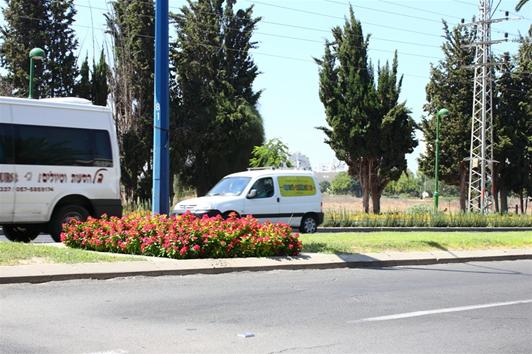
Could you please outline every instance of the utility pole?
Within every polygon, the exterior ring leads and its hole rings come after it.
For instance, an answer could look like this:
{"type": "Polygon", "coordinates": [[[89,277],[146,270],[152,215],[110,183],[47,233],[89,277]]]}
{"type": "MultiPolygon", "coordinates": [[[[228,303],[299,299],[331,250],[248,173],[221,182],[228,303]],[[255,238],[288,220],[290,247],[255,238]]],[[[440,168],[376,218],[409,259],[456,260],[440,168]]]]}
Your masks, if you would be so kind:
{"type": "Polygon", "coordinates": [[[154,98],[154,128],[153,151],[153,175],[152,198],[152,212],[155,214],[163,213],[168,215],[169,209],[169,98],[169,32],[168,17],[169,5],[168,0],[156,0],[155,25],[155,67],[154,98]]]}
{"type": "Polygon", "coordinates": [[[493,109],[492,88],[493,77],[492,73],[494,65],[491,50],[491,44],[507,41],[507,33],[504,40],[491,40],[491,24],[497,22],[508,20],[508,11],[505,18],[497,19],[492,19],[491,6],[491,0],[479,0],[479,20],[468,24],[476,27],[478,35],[478,41],[473,44],[475,48],[474,71],[474,84],[471,129],[471,140],[469,162],[469,177],[468,208],[470,212],[488,213],[492,211],[494,190],[493,179],[494,168],[493,151],[493,109]]]}

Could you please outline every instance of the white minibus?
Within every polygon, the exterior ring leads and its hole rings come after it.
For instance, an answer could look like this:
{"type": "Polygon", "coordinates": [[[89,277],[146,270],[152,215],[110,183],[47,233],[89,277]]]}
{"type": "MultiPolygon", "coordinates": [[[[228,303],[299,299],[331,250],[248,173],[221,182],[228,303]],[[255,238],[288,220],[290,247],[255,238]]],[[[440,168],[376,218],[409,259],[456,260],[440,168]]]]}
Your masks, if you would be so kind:
{"type": "Polygon", "coordinates": [[[121,216],[122,211],[120,195],[120,172],[119,155],[115,125],[109,108],[92,105],[89,101],[76,98],[46,99],[40,100],[4,97],[0,97],[0,224],[6,237],[14,241],[30,242],[41,232],[49,232],[55,241],[59,241],[63,223],[73,218],[83,220],[89,216],[98,217],[104,214],[111,216],[121,216]]]}

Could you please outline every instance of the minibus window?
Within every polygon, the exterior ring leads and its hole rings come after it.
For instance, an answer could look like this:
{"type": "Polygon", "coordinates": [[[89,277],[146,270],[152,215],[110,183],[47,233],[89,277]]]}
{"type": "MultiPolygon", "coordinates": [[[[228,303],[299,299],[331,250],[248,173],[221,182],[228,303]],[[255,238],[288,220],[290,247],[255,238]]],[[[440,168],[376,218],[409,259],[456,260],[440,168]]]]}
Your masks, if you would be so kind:
{"type": "Polygon", "coordinates": [[[13,139],[12,126],[9,124],[0,124],[0,164],[13,164],[13,139]]]}
{"type": "Polygon", "coordinates": [[[14,125],[15,129],[15,164],[38,165],[86,166],[103,166],[108,167],[112,166],[112,157],[108,132],[102,130],[82,129],[57,127],[26,125],[14,125]]]}

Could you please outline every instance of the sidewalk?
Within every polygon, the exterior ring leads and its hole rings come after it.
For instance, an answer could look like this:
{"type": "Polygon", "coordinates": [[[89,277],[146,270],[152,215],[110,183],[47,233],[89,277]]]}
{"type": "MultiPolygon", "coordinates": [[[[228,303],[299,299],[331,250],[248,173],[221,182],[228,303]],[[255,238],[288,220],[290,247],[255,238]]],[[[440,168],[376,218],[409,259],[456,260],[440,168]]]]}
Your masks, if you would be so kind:
{"type": "Polygon", "coordinates": [[[142,261],[135,261],[108,263],[50,264],[43,264],[0,266],[0,284],[19,283],[37,283],[77,279],[107,279],[121,277],[203,274],[214,274],[241,271],[264,271],[280,269],[317,269],[340,268],[379,267],[406,265],[421,265],[445,263],[457,263],[475,261],[495,261],[525,259],[532,259],[532,249],[494,249],[490,250],[458,251],[412,252],[401,252],[350,254],[345,255],[314,253],[305,253],[295,257],[211,259],[177,260],[162,258],[138,256],[142,261]]]}

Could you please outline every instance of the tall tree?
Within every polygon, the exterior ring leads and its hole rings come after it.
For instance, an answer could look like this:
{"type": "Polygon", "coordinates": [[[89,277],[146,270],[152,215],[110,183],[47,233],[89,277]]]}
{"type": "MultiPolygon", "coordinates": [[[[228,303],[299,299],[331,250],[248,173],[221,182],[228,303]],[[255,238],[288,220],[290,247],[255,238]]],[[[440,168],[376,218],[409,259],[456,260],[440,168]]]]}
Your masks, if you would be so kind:
{"type": "Polygon", "coordinates": [[[387,64],[383,67],[379,67],[378,71],[377,94],[377,118],[380,124],[379,130],[373,134],[378,137],[377,153],[370,165],[370,179],[372,203],[374,213],[380,213],[380,200],[383,191],[387,184],[400,178],[403,172],[407,172],[407,163],[405,155],[412,152],[418,143],[414,133],[416,125],[410,114],[411,113],[404,103],[398,103],[402,82],[402,77],[398,79],[397,74],[398,64],[396,53],[391,67],[387,64]]]}
{"type": "Polygon", "coordinates": [[[442,108],[447,108],[451,114],[441,121],[440,132],[440,153],[439,170],[440,178],[448,184],[460,186],[460,209],[465,211],[468,176],[468,164],[464,159],[469,158],[472,103],[473,95],[473,70],[467,67],[474,63],[474,47],[468,45],[472,44],[476,37],[476,31],[470,31],[464,26],[459,26],[450,30],[444,21],[444,35],[446,40],[442,46],[444,57],[435,68],[431,66],[431,78],[426,87],[427,102],[423,107],[427,115],[423,117],[421,125],[427,150],[420,156],[419,165],[421,172],[429,176],[434,174],[435,129],[436,125],[435,113],[442,108]]]}
{"type": "Polygon", "coordinates": [[[87,99],[92,100],[92,89],[89,64],[88,58],[88,54],[84,60],[81,66],[79,73],[80,77],[78,81],[75,86],[74,95],[78,97],[87,99]]]}
{"type": "Polygon", "coordinates": [[[515,65],[509,55],[505,54],[501,63],[500,76],[497,81],[497,98],[496,113],[494,117],[494,159],[499,162],[495,165],[496,176],[495,183],[496,191],[496,195],[500,195],[500,210],[503,212],[508,212],[508,206],[507,199],[509,192],[522,189],[523,185],[522,161],[526,154],[526,146],[528,141],[527,132],[521,121],[522,115],[521,109],[519,104],[523,95],[518,89],[519,84],[515,74],[515,65]]]}
{"type": "Polygon", "coordinates": [[[93,103],[96,105],[106,106],[109,93],[108,81],[108,77],[110,73],[106,60],[103,48],[100,54],[99,63],[93,62],[93,69],[91,85],[91,95],[93,103]]]}
{"type": "Polygon", "coordinates": [[[229,173],[247,168],[253,147],[262,144],[264,135],[261,117],[256,108],[260,93],[253,90],[253,82],[259,73],[249,51],[257,46],[251,39],[252,35],[259,18],[253,18],[253,7],[234,11],[235,0],[189,0],[187,5],[181,8],[181,13],[172,16],[176,24],[177,37],[172,46],[173,83],[172,94],[174,121],[172,139],[172,159],[174,170],[181,183],[194,187],[198,195],[206,193],[218,179],[229,173]]]}
{"type": "Polygon", "coordinates": [[[47,5],[47,9],[48,19],[46,29],[46,42],[44,47],[46,55],[45,66],[45,70],[43,76],[44,85],[43,90],[44,95],[48,97],[63,97],[72,95],[78,74],[76,53],[78,44],[73,27],[75,13],[74,0],[49,0],[44,1],[47,5]]]}
{"type": "Polygon", "coordinates": [[[515,72],[515,79],[516,85],[514,89],[519,95],[519,101],[517,109],[519,117],[519,123],[517,128],[524,132],[521,137],[523,138],[522,148],[521,152],[520,177],[522,181],[522,185],[513,190],[520,196],[521,212],[525,212],[525,208],[523,204],[523,195],[525,192],[528,197],[532,196],[532,102],[532,26],[529,26],[528,36],[522,38],[517,57],[517,62],[515,72]]]}
{"type": "Polygon", "coordinates": [[[364,38],[360,22],[355,17],[351,6],[343,28],[337,27],[332,29],[334,40],[325,44],[325,53],[321,60],[315,59],[320,66],[320,99],[325,107],[326,119],[329,127],[321,127],[327,136],[326,143],[330,145],[339,160],[345,161],[349,168],[349,174],[361,182],[364,212],[369,212],[369,199],[372,198],[373,212],[380,213],[380,198],[386,184],[399,178],[402,172],[406,170],[405,154],[411,152],[417,143],[414,137],[414,124],[409,111],[404,104],[398,104],[398,100],[402,79],[397,80],[397,56],[391,67],[387,64],[378,68],[377,84],[375,82],[372,65],[368,64],[367,49],[369,37],[364,38]]]}
{"type": "MultiPolygon", "coordinates": [[[[29,61],[29,53],[32,48],[39,47],[44,49],[48,38],[47,27],[49,22],[48,18],[47,7],[48,2],[40,0],[9,0],[3,9],[4,25],[1,29],[0,61],[3,67],[7,72],[5,80],[14,90],[12,94],[23,97],[28,95],[29,61]]],[[[35,75],[34,89],[35,97],[39,97],[43,79],[42,75],[35,75]]],[[[36,64],[37,72],[42,72],[42,62],[38,61],[36,64]]]]}
{"type": "Polygon", "coordinates": [[[1,35],[3,42],[0,50],[1,62],[8,73],[7,78],[12,84],[16,91],[16,96],[26,96],[28,92],[29,62],[28,54],[32,48],[39,47],[45,50],[45,57],[43,61],[36,61],[37,75],[35,75],[34,97],[41,97],[69,96],[73,93],[76,77],[78,76],[76,63],[77,59],[75,54],[78,44],[72,27],[76,11],[72,0],[9,0],[3,10],[5,25],[2,29],[1,35]]]}
{"type": "Polygon", "coordinates": [[[375,130],[372,119],[376,98],[372,72],[368,64],[367,49],[369,37],[364,38],[360,22],[355,18],[351,7],[349,17],[345,22],[343,29],[339,27],[332,28],[333,42],[326,42],[324,55],[322,59],[316,61],[320,67],[320,99],[324,105],[327,122],[330,128],[321,128],[325,133],[327,137],[326,143],[331,147],[340,161],[344,161],[349,167],[349,174],[361,182],[364,212],[369,212],[370,185],[369,181],[368,158],[372,150],[373,141],[366,138],[369,131],[375,130]]]}
{"type": "Polygon", "coordinates": [[[151,196],[152,171],[153,111],[154,34],[154,6],[153,1],[139,0],[114,0],[112,4],[112,11],[106,15],[108,31],[113,38],[114,64],[111,79],[111,93],[113,97],[115,112],[115,120],[118,132],[122,164],[122,182],[125,189],[125,198],[130,202],[147,202],[151,196]]]}

